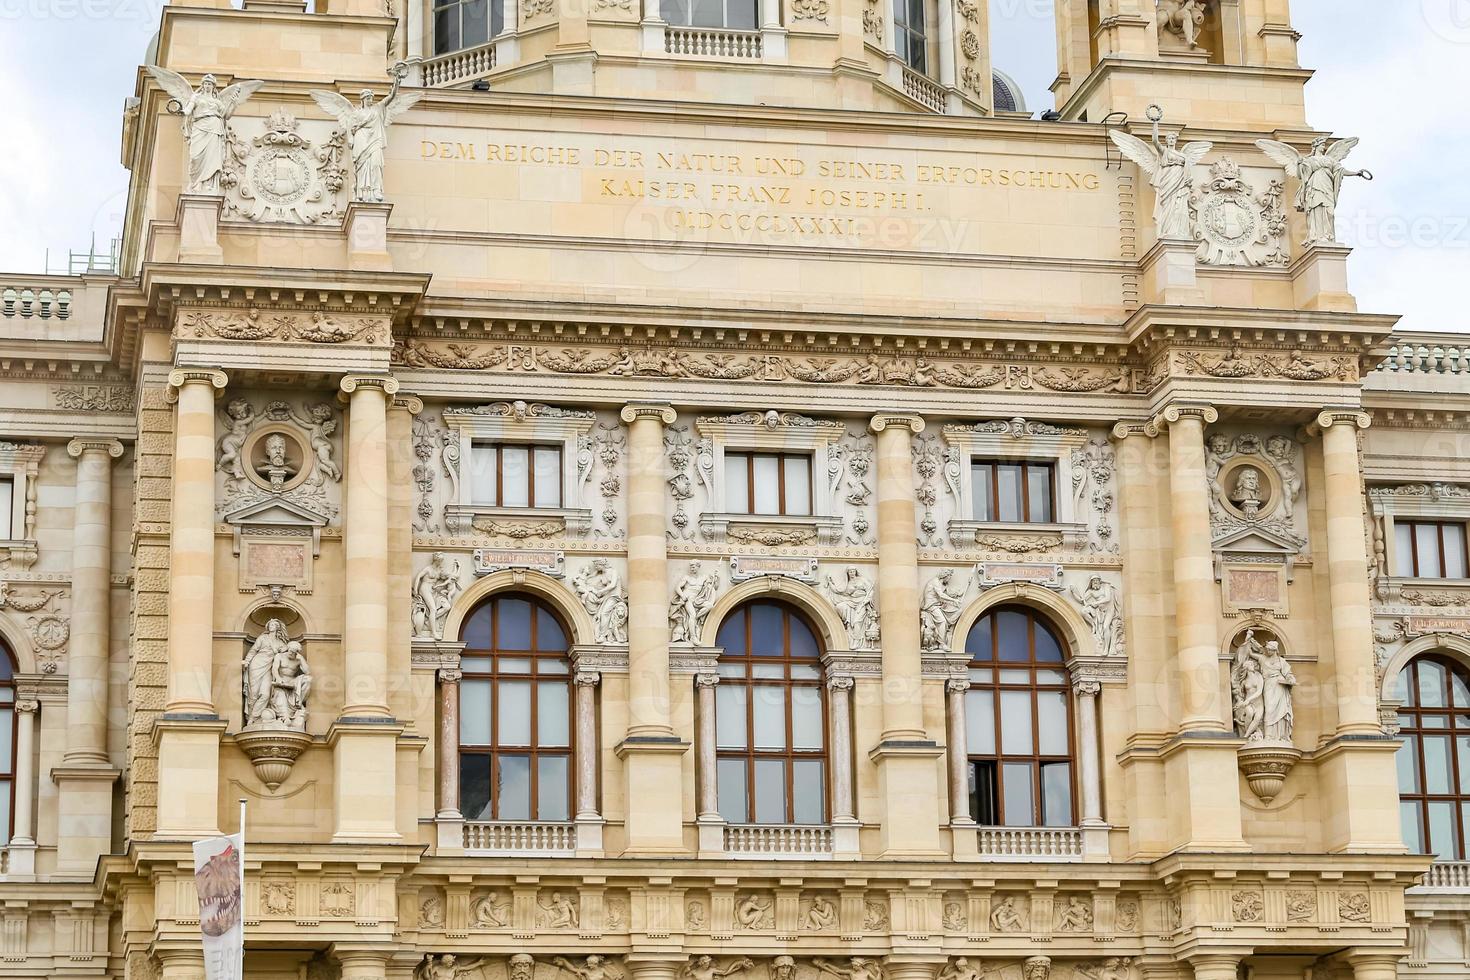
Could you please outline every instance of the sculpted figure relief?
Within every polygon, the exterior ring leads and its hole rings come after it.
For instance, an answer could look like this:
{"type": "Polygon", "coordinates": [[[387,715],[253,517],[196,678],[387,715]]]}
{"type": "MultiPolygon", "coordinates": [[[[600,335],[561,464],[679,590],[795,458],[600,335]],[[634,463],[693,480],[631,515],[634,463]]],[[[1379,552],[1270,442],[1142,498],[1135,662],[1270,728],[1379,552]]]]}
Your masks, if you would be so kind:
{"type": "Polygon", "coordinates": [[[1248,630],[1235,649],[1231,677],[1236,732],[1240,737],[1253,741],[1291,742],[1294,724],[1292,688],[1298,683],[1276,640],[1271,638],[1263,645],[1256,637],[1255,630],[1248,630]]]}
{"type": "Polygon", "coordinates": [[[815,895],[805,916],[803,927],[808,930],[819,931],[834,928],[837,922],[837,911],[835,907],[828,899],[821,895],[815,895]]]}
{"type": "Polygon", "coordinates": [[[584,961],[584,965],[579,967],[567,959],[560,957],[554,958],[553,962],[561,969],[576,976],[580,980],[621,980],[623,975],[620,971],[613,969],[605,957],[598,955],[589,955],[584,961]]]}
{"type": "Polygon", "coordinates": [[[1026,916],[1019,910],[1014,896],[1007,895],[996,903],[991,912],[991,926],[997,932],[1008,933],[1024,931],[1027,927],[1026,916]]]}
{"type": "Polygon", "coordinates": [[[454,954],[444,954],[436,956],[430,953],[415,971],[415,980],[456,980],[464,975],[479,969],[484,965],[484,959],[479,957],[462,959],[454,954]]]}
{"type": "Polygon", "coordinates": [[[774,924],[774,908],[771,900],[757,893],[752,893],[740,900],[735,907],[736,924],[745,929],[771,928],[774,924]]]}
{"type": "Polygon", "coordinates": [[[596,643],[622,644],[627,642],[628,607],[620,579],[607,560],[599,558],[584,568],[572,581],[572,588],[594,621],[596,643]]]}
{"type": "Polygon", "coordinates": [[[717,967],[713,958],[707,955],[699,955],[691,958],[690,962],[683,969],[682,976],[688,980],[719,980],[750,969],[754,964],[750,959],[742,957],[733,961],[723,968],[717,967]]]}
{"type": "Polygon", "coordinates": [[[1122,653],[1122,635],[1123,623],[1117,589],[1097,574],[1090,576],[1087,588],[1079,592],[1074,590],[1073,594],[1082,605],[1082,615],[1091,628],[1095,650],[1098,655],[1111,657],[1122,653]]]}
{"type": "Polygon", "coordinates": [[[547,904],[539,906],[545,929],[576,929],[579,923],[577,907],[563,892],[553,891],[547,904]]]}
{"type": "Polygon", "coordinates": [[[979,980],[982,975],[980,970],[965,957],[957,957],[950,963],[940,970],[936,980],[979,980]]]}
{"type": "Polygon", "coordinates": [[[460,581],[461,565],[457,559],[451,559],[443,552],[435,552],[430,561],[414,578],[411,616],[414,636],[442,639],[446,620],[454,601],[462,590],[460,581]]]}
{"type": "Polygon", "coordinates": [[[226,433],[219,441],[217,449],[217,469],[228,474],[239,486],[246,478],[243,448],[249,434],[257,419],[257,412],[245,399],[232,399],[221,414],[221,419],[226,428],[226,433]]]}
{"type": "Polygon", "coordinates": [[[1094,914],[1091,906],[1079,896],[1073,895],[1068,897],[1066,904],[1058,910],[1057,921],[1057,930],[1064,932],[1087,932],[1092,930],[1094,918],[1094,914]]]}
{"type": "Polygon", "coordinates": [[[1026,959],[1023,963],[1023,974],[1024,980],[1050,980],[1051,960],[1048,956],[1034,956],[1026,959]]]}
{"type": "Polygon", "coordinates": [[[1160,35],[1172,34],[1180,39],[1189,50],[1202,49],[1200,38],[1208,10],[1205,0],[1159,0],[1158,13],[1160,35]]]}
{"type": "Polygon", "coordinates": [[[820,972],[835,977],[839,980],[885,980],[886,975],[882,966],[877,960],[861,957],[851,957],[845,967],[822,958],[813,959],[813,964],[820,972]]]}
{"type": "Polygon", "coordinates": [[[1343,181],[1347,177],[1361,177],[1371,181],[1373,174],[1366,170],[1349,170],[1343,165],[1346,159],[1359,142],[1357,138],[1342,139],[1332,143],[1325,136],[1314,139],[1310,153],[1303,155],[1287,144],[1268,139],[1259,139],[1255,143],[1265,154],[1284,168],[1288,176],[1297,178],[1299,185],[1295,201],[1296,209],[1306,215],[1307,233],[1305,242],[1307,246],[1336,243],[1336,213],[1343,181]]]}
{"type": "Polygon", "coordinates": [[[1175,132],[1160,138],[1158,123],[1163,116],[1156,106],[1151,106],[1149,114],[1154,123],[1152,146],[1126,132],[1116,129],[1110,130],[1109,135],[1122,154],[1137,164],[1149,180],[1155,194],[1154,216],[1159,239],[1189,241],[1194,240],[1190,216],[1190,200],[1193,190],[1193,169],[1212,148],[1213,144],[1207,141],[1190,142],[1179,148],[1175,132]]]}
{"type": "Polygon", "coordinates": [[[927,651],[944,650],[949,643],[950,631],[958,617],[967,587],[962,584],[956,592],[950,592],[950,585],[955,573],[952,569],[946,569],[928,582],[923,589],[920,604],[921,634],[921,647],[927,651]]]}
{"type": "Polygon", "coordinates": [[[471,914],[477,926],[489,928],[500,928],[508,925],[511,906],[509,902],[502,902],[500,892],[492,890],[487,894],[475,900],[471,908],[471,914]]]}
{"type": "Polygon", "coordinates": [[[302,650],[302,644],[291,640],[282,621],[274,618],[268,621],[264,631],[256,639],[242,661],[242,690],[246,726],[271,726],[300,730],[305,729],[305,706],[311,687],[312,677],[302,650]]]}
{"type": "Polygon", "coordinates": [[[265,83],[257,80],[235,82],[221,91],[213,74],[204,75],[197,91],[178,73],[150,64],[145,69],[180,106],[183,134],[188,150],[188,172],[184,192],[190,194],[219,195],[223,189],[221,181],[225,168],[230,116],[265,83]]]}
{"type": "Polygon", "coordinates": [[[400,92],[403,73],[396,70],[389,94],[382,102],[375,102],[373,93],[366,89],[361,92],[359,105],[355,107],[338,93],[322,90],[311,90],[310,95],[322,110],[337,120],[350,137],[354,166],[354,200],[365,202],[381,202],[383,198],[383,174],[388,128],[392,122],[419,101],[423,92],[400,92]]]}
{"type": "Polygon", "coordinates": [[[714,574],[704,575],[699,561],[690,561],[686,574],[676,584],[670,606],[669,619],[671,643],[698,643],[701,629],[705,619],[714,604],[719,586],[718,576],[714,574]]]}
{"type": "Polygon", "coordinates": [[[831,576],[826,577],[828,588],[836,597],[835,606],[848,631],[853,649],[871,649],[877,646],[880,635],[875,585],[863,577],[856,566],[848,566],[844,580],[840,583],[831,576]]]}

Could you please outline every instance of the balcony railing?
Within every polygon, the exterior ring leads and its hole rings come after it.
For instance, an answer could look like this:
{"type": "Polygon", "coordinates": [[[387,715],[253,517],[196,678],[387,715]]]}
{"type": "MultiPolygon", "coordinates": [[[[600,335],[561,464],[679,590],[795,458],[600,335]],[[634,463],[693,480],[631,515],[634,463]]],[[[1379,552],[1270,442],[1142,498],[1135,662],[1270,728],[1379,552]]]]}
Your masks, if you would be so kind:
{"type": "Polygon", "coordinates": [[[481,854],[506,855],[528,854],[542,856],[571,856],[576,850],[576,827],[571,823],[529,822],[465,822],[463,829],[463,845],[466,851],[481,854]]]}
{"type": "Polygon", "coordinates": [[[999,862],[1068,862],[1081,861],[1083,854],[1083,837],[1081,829],[1069,827],[982,827],[977,829],[979,854],[984,858],[999,862]]]}
{"type": "Polygon", "coordinates": [[[488,74],[496,65],[496,44],[493,40],[484,44],[428,59],[422,63],[423,85],[427,87],[444,86],[460,80],[488,74]]]}
{"type": "Polygon", "coordinates": [[[1470,861],[1460,861],[1456,862],[1434,862],[1428,871],[1420,888],[1444,891],[1465,892],[1470,893],[1470,861]]]}
{"type": "Polygon", "coordinates": [[[13,318],[67,319],[71,315],[72,295],[68,289],[54,290],[47,288],[32,288],[24,287],[6,287],[0,291],[0,317],[13,318]]]}
{"type": "Polygon", "coordinates": [[[946,103],[946,94],[944,89],[934,81],[904,65],[902,72],[902,83],[905,94],[934,112],[944,114],[946,103]]]}
{"type": "Polygon", "coordinates": [[[795,858],[808,859],[830,858],[833,850],[833,834],[830,827],[817,825],[768,825],[741,824],[727,826],[724,831],[724,850],[728,857],[743,859],[795,858]]]}
{"type": "Polygon", "coordinates": [[[1408,338],[1390,347],[1387,358],[1376,367],[1377,372],[1397,373],[1470,374],[1470,345],[1449,343],[1445,341],[1463,338],[1447,336],[1438,341],[1416,340],[1408,338]]]}
{"type": "Polygon", "coordinates": [[[668,54],[748,60],[759,60],[762,56],[762,37],[761,32],[690,27],[668,26],[665,30],[665,50],[668,54]]]}

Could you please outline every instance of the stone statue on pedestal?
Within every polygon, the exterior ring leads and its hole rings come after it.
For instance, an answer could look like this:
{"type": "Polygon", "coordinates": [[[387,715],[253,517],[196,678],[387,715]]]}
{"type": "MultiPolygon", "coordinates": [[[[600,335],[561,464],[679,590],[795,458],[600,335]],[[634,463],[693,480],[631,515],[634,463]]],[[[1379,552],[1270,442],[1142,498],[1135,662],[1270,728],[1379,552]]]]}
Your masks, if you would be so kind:
{"type": "Polygon", "coordinates": [[[1345,168],[1344,161],[1360,141],[1356,138],[1341,139],[1328,146],[1328,137],[1318,137],[1313,141],[1311,153],[1304,155],[1285,143],[1268,139],[1258,139],[1255,144],[1268,156],[1283,167],[1287,174],[1298,179],[1299,186],[1295,202],[1296,209],[1306,215],[1307,229],[1306,246],[1336,243],[1336,212],[1344,177],[1362,177],[1371,181],[1373,174],[1366,170],[1349,171],[1345,168]]]}
{"type": "Polygon", "coordinates": [[[362,90],[357,108],[338,93],[322,90],[311,90],[310,94],[322,110],[335,118],[350,137],[354,166],[354,200],[374,203],[383,201],[383,172],[388,126],[422,98],[422,91],[402,93],[400,89],[403,73],[395,72],[389,95],[381,102],[375,102],[371,90],[362,90]]]}
{"type": "Polygon", "coordinates": [[[1150,117],[1153,122],[1152,146],[1121,130],[1110,130],[1109,135],[1122,154],[1137,164],[1150,181],[1155,193],[1154,217],[1159,240],[1194,241],[1191,224],[1190,201],[1193,190],[1193,169],[1214,146],[1209,141],[1194,141],[1178,147],[1176,133],[1170,133],[1161,139],[1158,126],[1162,113],[1157,106],[1150,106],[1150,117]]]}

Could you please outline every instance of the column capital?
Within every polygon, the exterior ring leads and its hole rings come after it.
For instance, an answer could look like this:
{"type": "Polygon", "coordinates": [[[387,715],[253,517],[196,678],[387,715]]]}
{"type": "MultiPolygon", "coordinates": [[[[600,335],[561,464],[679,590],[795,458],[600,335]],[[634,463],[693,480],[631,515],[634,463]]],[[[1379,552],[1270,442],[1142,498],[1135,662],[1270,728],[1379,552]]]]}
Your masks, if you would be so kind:
{"type": "Polygon", "coordinates": [[[437,672],[437,677],[440,683],[447,685],[456,684],[462,680],[463,674],[462,670],[455,668],[440,668],[437,672]]]}
{"type": "Polygon", "coordinates": [[[412,415],[417,415],[423,412],[424,406],[422,399],[415,395],[406,393],[396,394],[389,407],[393,410],[405,411],[412,415]]]}
{"type": "Polygon", "coordinates": [[[855,682],[853,676],[843,675],[829,675],[826,680],[827,689],[831,692],[847,692],[853,689],[855,682]]]}
{"type": "Polygon", "coordinates": [[[170,371],[168,378],[169,389],[179,389],[192,384],[208,384],[218,391],[225,389],[228,383],[228,376],[223,370],[206,368],[177,368],[170,371]]]}
{"type": "Polygon", "coordinates": [[[1342,959],[1352,966],[1356,976],[1365,980],[1376,980],[1380,977],[1391,978],[1396,976],[1399,963],[1407,954],[1407,950],[1371,949],[1350,949],[1342,955],[1342,959]]]}
{"type": "Polygon", "coordinates": [[[1320,412],[1315,421],[1315,428],[1325,430],[1335,425],[1340,424],[1362,430],[1369,428],[1371,424],[1371,416],[1365,412],[1353,409],[1328,409],[1320,412]]]}
{"type": "Polygon", "coordinates": [[[713,688],[718,686],[720,679],[718,673],[700,673],[695,675],[694,681],[696,688],[713,688]]]}
{"type": "Polygon", "coordinates": [[[1145,428],[1152,427],[1154,435],[1166,428],[1185,419],[1198,419],[1202,425],[1212,424],[1218,421],[1219,415],[1218,410],[1211,406],[1198,403],[1181,403],[1170,403],[1148,421],[1145,428]]]}
{"type": "Polygon", "coordinates": [[[601,672],[595,670],[583,669],[577,669],[574,674],[574,685],[581,687],[594,687],[600,684],[602,677],[601,672]]]}
{"type": "Polygon", "coordinates": [[[961,694],[967,692],[970,686],[970,682],[968,678],[954,677],[946,680],[945,685],[946,693],[953,694],[961,694]]]}
{"type": "Polygon", "coordinates": [[[367,389],[380,389],[387,398],[396,394],[399,389],[399,382],[390,375],[344,375],[340,381],[340,389],[343,394],[351,394],[360,388],[367,389]]]}
{"type": "Polygon", "coordinates": [[[35,698],[27,698],[23,697],[14,703],[14,711],[24,714],[38,712],[40,705],[40,701],[35,698]]]}
{"type": "Polygon", "coordinates": [[[896,413],[882,413],[874,415],[870,420],[869,425],[870,432],[879,433],[891,427],[907,429],[911,434],[919,434],[925,429],[925,422],[922,417],[916,414],[896,413]]]}
{"type": "Polygon", "coordinates": [[[1096,680],[1088,680],[1074,679],[1072,682],[1072,687],[1075,694],[1080,697],[1096,697],[1100,694],[1101,688],[1101,683],[1096,680]]]}
{"type": "Polygon", "coordinates": [[[92,452],[104,452],[114,460],[123,456],[124,448],[121,442],[115,439],[102,438],[75,437],[66,446],[68,455],[73,458],[79,458],[83,453],[92,452]]]}
{"type": "Polygon", "coordinates": [[[1160,431],[1156,423],[1156,418],[1124,420],[1115,423],[1111,431],[1111,438],[1116,441],[1123,441],[1134,436],[1142,436],[1152,439],[1159,435],[1160,431]]]}
{"type": "Polygon", "coordinates": [[[671,406],[662,404],[651,404],[633,403],[623,407],[620,413],[620,418],[624,423],[629,424],[641,419],[655,419],[663,425],[672,425],[677,418],[677,414],[671,406]]]}

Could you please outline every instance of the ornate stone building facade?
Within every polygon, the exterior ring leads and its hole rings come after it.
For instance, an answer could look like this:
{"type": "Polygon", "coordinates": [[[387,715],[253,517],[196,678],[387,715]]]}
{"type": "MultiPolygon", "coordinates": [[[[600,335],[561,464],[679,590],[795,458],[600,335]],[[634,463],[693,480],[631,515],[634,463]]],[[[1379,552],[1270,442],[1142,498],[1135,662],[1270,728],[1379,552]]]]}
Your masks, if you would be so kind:
{"type": "Polygon", "coordinates": [[[236,828],[236,799],[249,800],[245,971],[252,980],[675,980],[1205,980],[1465,976],[1470,956],[1470,596],[1469,337],[1394,334],[1394,317],[1357,311],[1333,228],[1349,150],[1308,127],[1286,0],[1057,0],[1057,119],[1030,120],[989,52],[986,3],[771,0],[707,10],[654,0],[411,3],[251,1],[170,5],[123,122],[122,155],[133,176],[120,275],[0,278],[0,671],[0,726],[11,740],[0,952],[8,975],[198,980],[204,973],[189,841],[236,828]]]}

